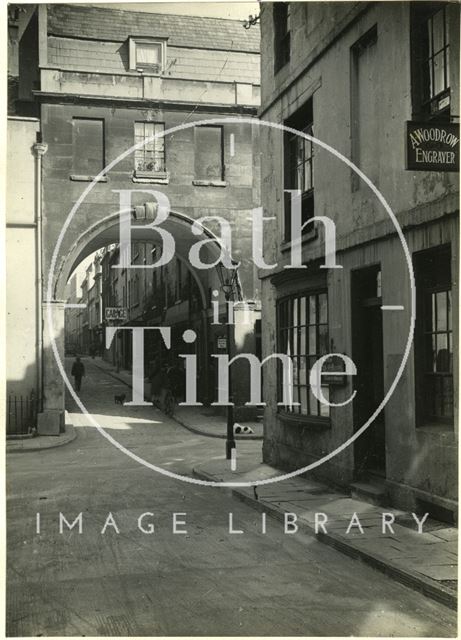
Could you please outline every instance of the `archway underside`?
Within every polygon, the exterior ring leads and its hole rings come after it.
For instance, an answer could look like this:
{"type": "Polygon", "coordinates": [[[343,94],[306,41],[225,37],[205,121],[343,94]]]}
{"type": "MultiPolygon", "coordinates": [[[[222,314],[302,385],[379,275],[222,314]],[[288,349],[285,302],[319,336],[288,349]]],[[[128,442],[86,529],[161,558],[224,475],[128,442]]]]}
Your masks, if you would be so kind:
{"type": "MultiPolygon", "coordinates": [[[[190,264],[189,257],[190,248],[196,243],[207,240],[200,253],[201,260],[208,264],[213,264],[220,257],[222,249],[219,239],[210,231],[202,227],[203,231],[197,235],[191,232],[194,220],[182,214],[170,212],[168,219],[160,227],[170,233],[175,243],[175,258],[181,260],[192,274],[198,284],[202,297],[202,302],[206,308],[206,292],[210,282],[209,276],[214,267],[207,269],[197,269],[190,264]]],[[[66,285],[71,275],[80,263],[87,257],[96,251],[106,246],[120,242],[120,227],[119,214],[114,214],[96,223],[81,235],[71,247],[67,254],[59,259],[54,280],[54,299],[63,300],[66,285]]],[[[147,226],[146,220],[132,222],[131,233],[131,242],[140,242],[161,243],[160,236],[156,230],[147,226]]]]}

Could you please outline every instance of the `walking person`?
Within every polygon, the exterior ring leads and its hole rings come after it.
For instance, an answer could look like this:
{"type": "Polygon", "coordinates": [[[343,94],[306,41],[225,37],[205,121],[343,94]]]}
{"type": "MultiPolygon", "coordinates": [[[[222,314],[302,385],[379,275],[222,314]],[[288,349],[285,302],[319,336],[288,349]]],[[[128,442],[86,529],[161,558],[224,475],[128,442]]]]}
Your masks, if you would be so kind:
{"type": "Polygon", "coordinates": [[[83,364],[81,361],[80,357],[77,356],[72,366],[71,374],[74,378],[74,385],[76,390],[80,392],[82,379],[85,375],[85,369],[83,364]]]}

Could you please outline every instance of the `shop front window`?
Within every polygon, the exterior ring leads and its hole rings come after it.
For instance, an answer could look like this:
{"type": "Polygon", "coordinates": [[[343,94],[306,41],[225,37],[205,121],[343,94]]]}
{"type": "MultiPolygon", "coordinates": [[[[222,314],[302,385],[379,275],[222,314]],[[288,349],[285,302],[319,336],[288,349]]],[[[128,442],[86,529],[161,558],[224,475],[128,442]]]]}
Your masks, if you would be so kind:
{"type": "Polygon", "coordinates": [[[447,248],[422,252],[416,256],[415,261],[417,300],[417,317],[415,351],[417,408],[419,425],[434,424],[453,424],[454,417],[453,402],[454,391],[453,386],[453,331],[450,253],[447,248]]]}
{"type": "MultiPolygon", "coordinates": [[[[290,355],[293,365],[293,372],[290,392],[292,404],[283,406],[282,409],[293,414],[329,418],[329,406],[319,402],[310,389],[309,378],[311,368],[320,357],[328,353],[328,301],[326,291],[316,293],[299,295],[282,300],[278,305],[278,353],[290,355]]],[[[282,369],[280,365],[278,375],[279,401],[283,398],[282,387],[282,369]]],[[[329,386],[321,387],[325,398],[329,400],[329,386]]]]}

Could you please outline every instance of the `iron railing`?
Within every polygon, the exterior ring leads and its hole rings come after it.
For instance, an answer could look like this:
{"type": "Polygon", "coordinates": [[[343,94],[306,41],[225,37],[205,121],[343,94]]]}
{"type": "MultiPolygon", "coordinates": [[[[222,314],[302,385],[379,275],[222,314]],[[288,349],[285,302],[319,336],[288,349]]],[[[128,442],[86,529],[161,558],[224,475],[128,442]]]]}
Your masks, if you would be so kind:
{"type": "Polygon", "coordinates": [[[32,392],[29,397],[10,395],[7,400],[7,416],[6,432],[7,436],[33,435],[36,431],[37,424],[38,400],[34,392],[32,392]]]}

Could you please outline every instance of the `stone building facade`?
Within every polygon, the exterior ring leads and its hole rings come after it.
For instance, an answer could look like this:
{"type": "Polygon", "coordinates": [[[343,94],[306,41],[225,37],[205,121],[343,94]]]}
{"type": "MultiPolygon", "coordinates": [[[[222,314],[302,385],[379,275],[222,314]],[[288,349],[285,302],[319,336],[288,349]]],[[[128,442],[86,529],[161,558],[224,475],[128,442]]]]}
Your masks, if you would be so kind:
{"type": "Polygon", "coordinates": [[[40,216],[39,184],[37,184],[37,166],[40,162],[42,146],[36,144],[36,135],[39,129],[39,122],[36,118],[15,116],[9,116],[7,123],[7,145],[9,156],[7,171],[6,214],[6,301],[6,328],[8,335],[5,364],[7,375],[7,394],[26,397],[33,393],[38,399],[41,382],[40,375],[40,343],[38,326],[40,317],[39,310],[42,301],[36,291],[40,261],[40,257],[37,244],[37,226],[40,216]]]}
{"type": "MultiPolygon", "coordinates": [[[[94,251],[119,241],[119,190],[136,190],[132,197],[135,242],[155,242],[155,232],[148,228],[158,210],[155,192],[168,196],[171,212],[165,227],[175,237],[177,254],[186,270],[188,250],[197,239],[190,231],[195,218],[220,216],[228,220],[234,231],[233,257],[243,263],[239,271],[243,299],[251,304],[252,320],[246,335],[245,350],[255,350],[255,324],[260,314],[258,279],[249,258],[251,239],[250,212],[260,203],[258,129],[247,123],[224,119],[239,116],[255,119],[259,105],[259,31],[244,29],[238,21],[124,11],[86,6],[41,4],[28,6],[20,16],[18,110],[40,120],[40,138],[49,145],[43,165],[43,269],[45,286],[58,239],[61,245],[55,254],[53,278],[45,296],[55,335],[64,334],[64,291],[67,280],[79,262],[94,251]],[[85,188],[92,187],[60,239],[64,222],[85,188]],[[122,153],[153,135],[155,140],[117,160],[122,153]],[[92,185],[93,180],[110,162],[114,165],[92,185]],[[181,125],[186,127],[163,137],[165,131],[181,125]]],[[[191,274],[200,291],[201,332],[198,347],[204,361],[215,350],[220,328],[209,329],[212,291],[221,289],[216,268],[191,274]]],[[[50,357],[44,358],[44,424],[57,426],[63,415],[64,388],[50,349],[50,357]]],[[[208,239],[220,229],[212,219],[205,234],[208,239]]],[[[244,394],[246,385],[239,374],[236,394],[244,394]]],[[[51,339],[45,322],[45,343],[50,347],[51,339]]],[[[224,314],[224,298],[221,292],[218,297],[224,314]]],[[[63,352],[63,339],[57,347],[63,352]]]]}
{"type": "MultiPolygon", "coordinates": [[[[459,152],[459,8],[455,3],[381,2],[310,2],[306,3],[263,3],[261,12],[262,100],[260,119],[300,130],[326,144],[362,170],[389,203],[404,237],[416,282],[416,324],[412,342],[412,273],[395,223],[369,184],[331,150],[294,133],[265,127],[261,131],[261,147],[273,151],[262,156],[262,199],[265,215],[277,217],[265,234],[265,259],[278,268],[261,271],[263,356],[272,353],[275,345],[293,358],[293,396],[291,404],[279,407],[281,374],[274,363],[268,364],[264,379],[266,406],[264,441],[264,461],[290,471],[310,466],[312,473],[339,486],[367,492],[405,507],[422,508],[443,519],[454,519],[457,505],[458,326],[459,190],[454,166],[410,168],[405,150],[411,143],[411,126],[418,125],[428,138],[438,136],[453,143],[454,155],[420,157],[451,161],[459,152]],[[328,360],[329,375],[321,378],[325,400],[340,406],[329,406],[313,396],[309,375],[316,360],[329,352],[349,356],[357,367],[356,375],[338,375],[346,366],[341,356],[328,360]],[[302,223],[302,269],[288,269],[291,248],[291,207],[300,206],[302,223]],[[323,221],[308,221],[314,216],[325,216],[336,224],[336,268],[325,268],[326,227],[323,221]],[[379,411],[369,427],[358,437],[357,430],[379,411]],[[296,204],[288,190],[297,193],[296,204]]],[[[438,149],[446,153],[452,147],[440,144],[438,149]]]]}

